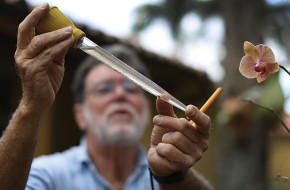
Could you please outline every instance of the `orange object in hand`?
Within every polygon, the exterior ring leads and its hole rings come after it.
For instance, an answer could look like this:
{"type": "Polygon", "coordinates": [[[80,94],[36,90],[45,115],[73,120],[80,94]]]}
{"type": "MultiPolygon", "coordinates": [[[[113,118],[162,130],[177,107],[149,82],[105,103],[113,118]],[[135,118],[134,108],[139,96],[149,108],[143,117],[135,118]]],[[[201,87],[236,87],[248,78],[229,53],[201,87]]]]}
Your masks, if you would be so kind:
{"type": "MultiPolygon", "coordinates": [[[[206,102],[201,108],[200,110],[201,112],[205,112],[209,107],[216,99],[220,94],[222,92],[222,88],[220,87],[219,87],[206,102]]],[[[191,124],[195,123],[191,120],[190,123],[191,124]]]]}

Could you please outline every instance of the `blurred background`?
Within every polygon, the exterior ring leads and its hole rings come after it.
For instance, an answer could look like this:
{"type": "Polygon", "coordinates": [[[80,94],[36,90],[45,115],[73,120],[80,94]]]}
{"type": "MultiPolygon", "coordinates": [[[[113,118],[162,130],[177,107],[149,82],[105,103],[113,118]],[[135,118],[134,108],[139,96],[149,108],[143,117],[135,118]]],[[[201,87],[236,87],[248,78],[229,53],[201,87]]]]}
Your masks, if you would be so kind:
{"type": "MultiPolygon", "coordinates": [[[[281,123],[280,118],[286,126],[290,127],[290,77],[283,69],[271,76],[262,84],[258,84],[255,79],[247,79],[239,73],[240,60],[244,56],[243,45],[244,41],[249,41],[256,45],[263,44],[271,47],[279,64],[290,69],[290,64],[288,55],[290,50],[290,0],[130,0],[118,1],[108,0],[104,1],[74,0],[50,1],[36,0],[0,0],[0,37],[1,41],[0,72],[0,131],[4,130],[21,97],[21,86],[14,63],[13,57],[16,47],[17,28],[20,23],[35,6],[48,2],[51,6],[56,6],[63,12],[82,30],[86,33],[87,37],[101,46],[106,44],[121,43],[134,49],[148,66],[153,80],[162,87],[185,104],[193,104],[200,107],[219,85],[225,89],[216,103],[206,112],[212,119],[212,126],[210,140],[210,147],[203,157],[194,167],[208,179],[216,189],[225,190],[260,190],[269,189],[278,190],[289,189],[290,166],[289,135],[281,123]],[[270,109],[262,109],[257,105],[262,105],[270,109]]],[[[74,71],[78,64],[84,57],[84,53],[76,49],[70,49],[66,58],[66,71],[62,87],[54,104],[48,112],[41,130],[36,156],[62,151],[71,146],[78,144],[81,134],[77,128],[72,113],[72,96],[70,90],[70,85],[74,71]]],[[[143,145],[148,149],[152,127],[149,126],[142,140],[143,145]]],[[[155,107],[155,97],[149,96],[152,103],[152,116],[156,114],[155,107]]],[[[184,117],[184,113],[176,110],[178,116],[184,117]]]]}

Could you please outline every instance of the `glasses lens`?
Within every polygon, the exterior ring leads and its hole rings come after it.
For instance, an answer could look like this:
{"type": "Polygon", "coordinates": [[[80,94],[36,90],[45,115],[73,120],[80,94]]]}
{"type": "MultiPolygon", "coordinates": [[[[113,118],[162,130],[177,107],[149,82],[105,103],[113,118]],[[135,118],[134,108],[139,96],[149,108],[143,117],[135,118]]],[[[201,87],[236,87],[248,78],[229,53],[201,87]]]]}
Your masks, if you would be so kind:
{"type": "MultiPolygon", "coordinates": [[[[103,82],[95,85],[91,91],[92,94],[99,95],[105,95],[110,93],[114,91],[116,87],[117,84],[107,81],[109,82],[103,82]]],[[[134,83],[130,81],[127,80],[121,83],[121,84],[124,91],[130,94],[138,94],[138,93],[142,92],[142,90],[139,86],[134,83]]]]}
{"type": "Polygon", "coordinates": [[[141,92],[141,90],[139,86],[134,83],[130,81],[126,81],[122,83],[124,84],[122,85],[124,89],[127,93],[136,94],[141,92]]]}
{"type": "Polygon", "coordinates": [[[104,95],[109,93],[113,91],[115,87],[115,85],[113,83],[109,82],[103,82],[105,83],[100,83],[94,86],[93,90],[92,88],[92,93],[98,95],[104,95]]]}

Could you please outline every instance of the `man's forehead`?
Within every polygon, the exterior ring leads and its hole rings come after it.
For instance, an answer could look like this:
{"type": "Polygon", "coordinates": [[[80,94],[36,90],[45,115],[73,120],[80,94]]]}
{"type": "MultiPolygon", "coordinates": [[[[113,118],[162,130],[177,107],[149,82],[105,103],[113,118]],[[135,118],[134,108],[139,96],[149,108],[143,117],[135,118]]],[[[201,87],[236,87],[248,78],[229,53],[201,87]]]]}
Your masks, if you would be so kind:
{"type": "Polygon", "coordinates": [[[86,78],[86,80],[87,84],[93,82],[91,83],[95,83],[99,81],[110,80],[114,80],[114,79],[118,80],[121,79],[125,79],[125,77],[115,71],[107,66],[103,64],[100,64],[93,68],[92,69],[88,74],[86,78]]]}

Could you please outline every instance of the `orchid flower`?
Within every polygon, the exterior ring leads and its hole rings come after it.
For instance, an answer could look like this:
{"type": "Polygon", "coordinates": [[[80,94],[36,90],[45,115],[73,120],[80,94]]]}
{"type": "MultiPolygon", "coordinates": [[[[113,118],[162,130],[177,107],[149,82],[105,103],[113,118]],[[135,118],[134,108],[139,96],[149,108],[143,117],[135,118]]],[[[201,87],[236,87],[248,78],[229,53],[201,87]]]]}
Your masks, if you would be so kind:
{"type": "Polygon", "coordinates": [[[251,43],[245,40],[244,45],[244,51],[246,55],[241,59],[239,70],[242,75],[248,78],[257,78],[257,82],[260,83],[266,79],[270,74],[273,74],[279,71],[279,64],[276,62],[274,53],[272,51],[268,46],[262,44],[255,46],[251,43]]]}

